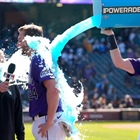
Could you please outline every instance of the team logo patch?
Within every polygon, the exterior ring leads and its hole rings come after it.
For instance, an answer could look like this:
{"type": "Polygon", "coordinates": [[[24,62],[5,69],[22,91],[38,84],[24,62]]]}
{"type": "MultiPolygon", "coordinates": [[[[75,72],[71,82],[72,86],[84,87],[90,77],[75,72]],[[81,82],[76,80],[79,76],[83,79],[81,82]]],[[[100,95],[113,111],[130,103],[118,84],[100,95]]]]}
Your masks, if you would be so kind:
{"type": "Polygon", "coordinates": [[[50,78],[54,78],[54,77],[51,71],[49,70],[51,69],[47,69],[46,67],[44,68],[43,69],[40,74],[40,78],[47,77],[45,76],[50,76],[50,78]]]}

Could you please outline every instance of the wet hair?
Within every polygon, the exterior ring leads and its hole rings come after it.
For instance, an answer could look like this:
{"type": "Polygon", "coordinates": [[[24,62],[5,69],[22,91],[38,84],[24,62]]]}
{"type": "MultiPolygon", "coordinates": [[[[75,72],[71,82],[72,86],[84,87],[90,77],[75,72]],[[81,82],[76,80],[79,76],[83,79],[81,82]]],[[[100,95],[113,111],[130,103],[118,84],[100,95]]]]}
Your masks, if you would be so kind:
{"type": "Polygon", "coordinates": [[[18,32],[23,31],[25,32],[25,37],[26,35],[33,36],[43,36],[43,28],[40,26],[36,25],[32,23],[30,24],[25,24],[25,25],[20,27],[18,30],[18,32]]]}

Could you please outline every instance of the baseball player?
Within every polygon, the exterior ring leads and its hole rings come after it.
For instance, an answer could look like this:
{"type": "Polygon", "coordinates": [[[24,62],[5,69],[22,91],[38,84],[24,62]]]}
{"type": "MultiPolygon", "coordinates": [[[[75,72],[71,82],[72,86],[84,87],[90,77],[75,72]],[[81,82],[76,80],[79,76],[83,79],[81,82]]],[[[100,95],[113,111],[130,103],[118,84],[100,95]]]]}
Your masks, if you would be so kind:
{"type": "Polygon", "coordinates": [[[30,116],[34,118],[33,119],[32,132],[36,140],[64,140],[66,136],[65,133],[58,123],[58,121],[61,117],[63,111],[61,101],[59,97],[59,92],[57,88],[56,87],[56,83],[55,78],[49,66],[45,63],[44,58],[34,51],[34,50],[30,49],[24,40],[25,35],[34,36],[43,36],[43,32],[42,27],[32,24],[28,24],[30,25],[25,25],[19,28],[18,31],[19,33],[17,46],[21,48],[22,49],[22,53],[23,55],[27,55],[31,60],[29,75],[29,81],[28,85],[29,93],[29,110],[30,116]]]}

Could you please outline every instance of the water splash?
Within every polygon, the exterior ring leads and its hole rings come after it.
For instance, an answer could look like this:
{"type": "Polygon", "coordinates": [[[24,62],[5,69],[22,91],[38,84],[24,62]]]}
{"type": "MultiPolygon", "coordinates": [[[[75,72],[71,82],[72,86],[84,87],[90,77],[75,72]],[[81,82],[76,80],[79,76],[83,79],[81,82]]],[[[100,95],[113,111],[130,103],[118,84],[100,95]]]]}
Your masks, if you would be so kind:
{"type": "MultiPolygon", "coordinates": [[[[25,39],[26,40],[28,45],[32,47],[32,49],[36,50],[37,53],[43,58],[45,58],[45,62],[52,70],[56,78],[57,84],[58,85],[56,85],[60,92],[60,97],[62,102],[62,106],[64,111],[62,118],[62,120],[66,122],[71,125],[72,129],[72,131],[74,135],[78,133],[78,131],[75,127],[74,125],[77,120],[79,111],[78,113],[77,106],[82,103],[83,97],[83,90],[81,91],[81,95],[80,93],[78,99],[73,92],[73,88],[72,88],[69,86],[67,81],[65,77],[63,72],[60,69],[57,63],[54,63],[50,49],[51,48],[46,48],[46,44],[44,44],[44,40],[46,43],[48,39],[35,37],[26,36],[25,39]],[[42,41],[43,39],[43,43],[42,41]]],[[[75,138],[78,140],[77,137],[75,138]]]]}

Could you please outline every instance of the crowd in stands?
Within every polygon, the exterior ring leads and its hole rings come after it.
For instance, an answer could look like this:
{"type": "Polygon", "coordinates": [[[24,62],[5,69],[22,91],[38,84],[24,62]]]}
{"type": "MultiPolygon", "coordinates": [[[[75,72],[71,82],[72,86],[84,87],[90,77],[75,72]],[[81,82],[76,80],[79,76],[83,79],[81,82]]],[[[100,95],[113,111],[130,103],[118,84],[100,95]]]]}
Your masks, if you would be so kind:
{"type": "MultiPolygon", "coordinates": [[[[78,93],[82,85],[78,83],[80,81],[84,88],[83,109],[87,109],[91,108],[95,109],[102,108],[122,108],[135,107],[132,97],[127,93],[123,98],[119,98],[117,91],[113,85],[109,81],[106,74],[103,74],[100,82],[95,83],[93,80],[97,72],[96,70],[96,66],[89,56],[93,55],[95,53],[104,53],[108,52],[108,48],[106,40],[104,36],[97,37],[92,33],[94,29],[85,32],[77,36],[68,42],[62,52],[62,56],[60,57],[58,62],[60,67],[64,72],[70,86],[74,88],[78,93]]],[[[140,28],[126,28],[124,29],[119,29],[116,33],[117,42],[121,52],[124,57],[139,58],[140,56],[140,28]]],[[[7,57],[10,57],[17,49],[15,46],[18,34],[17,31],[18,26],[13,24],[9,27],[6,27],[0,30],[0,47],[5,50],[7,57]]],[[[46,32],[44,35],[52,41],[57,35],[54,31],[49,30],[49,32],[46,32]]],[[[125,80],[126,87],[131,85],[131,79],[129,82],[129,78],[126,74],[125,80]]],[[[24,92],[21,88],[22,94],[23,99],[27,100],[27,91],[24,92]]],[[[135,83],[135,87],[140,85],[140,77],[135,83]]],[[[112,65],[109,65],[109,75],[112,71],[112,65]]]]}

